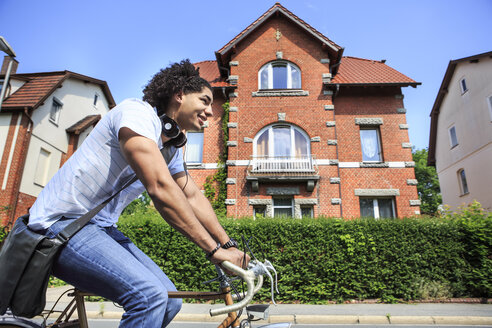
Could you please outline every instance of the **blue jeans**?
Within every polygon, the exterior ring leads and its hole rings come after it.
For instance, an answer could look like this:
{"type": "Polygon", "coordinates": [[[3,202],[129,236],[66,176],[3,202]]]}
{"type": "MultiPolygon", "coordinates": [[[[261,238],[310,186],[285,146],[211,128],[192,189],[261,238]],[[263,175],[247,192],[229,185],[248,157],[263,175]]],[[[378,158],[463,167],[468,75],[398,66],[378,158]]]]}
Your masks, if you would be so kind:
{"type": "MultiPolygon", "coordinates": [[[[119,327],[145,328],[150,327],[166,327],[181,308],[182,299],[168,299],[167,291],[176,291],[175,286],[158,266],[115,227],[103,228],[89,222],[66,245],[62,250],[54,266],[54,275],[80,289],[109,299],[123,306],[125,312],[122,317],[119,327]]],[[[53,237],[75,219],[61,219],[47,229],[46,236],[53,237]]]]}

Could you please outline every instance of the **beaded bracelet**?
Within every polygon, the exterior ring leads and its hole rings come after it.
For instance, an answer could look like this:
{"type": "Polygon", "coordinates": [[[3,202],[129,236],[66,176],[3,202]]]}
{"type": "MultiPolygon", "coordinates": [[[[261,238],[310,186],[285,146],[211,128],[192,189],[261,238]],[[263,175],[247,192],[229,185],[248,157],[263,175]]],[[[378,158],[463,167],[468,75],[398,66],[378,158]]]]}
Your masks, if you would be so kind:
{"type": "Polygon", "coordinates": [[[209,259],[221,248],[221,244],[219,242],[216,247],[213,250],[206,254],[206,258],[209,259]]]}

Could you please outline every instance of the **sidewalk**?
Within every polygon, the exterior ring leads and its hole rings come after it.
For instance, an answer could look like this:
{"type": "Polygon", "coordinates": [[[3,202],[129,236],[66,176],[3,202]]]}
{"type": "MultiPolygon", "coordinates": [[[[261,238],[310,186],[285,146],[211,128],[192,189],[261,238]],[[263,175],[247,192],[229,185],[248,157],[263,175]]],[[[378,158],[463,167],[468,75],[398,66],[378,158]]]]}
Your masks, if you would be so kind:
{"type": "MultiPolygon", "coordinates": [[[[270,316],[268,320],[262,322],[288,322],[300,324],[405,324],[409,325],[420,324],[430,324],[443,325],[447,324],[470,325],[492,325],[492,304],[444,303],[421,303],[417,304],[343,304],[321,305],[282,304],[277,306],[271,305],[269,311],[270,316]]],[[[179,321],[208,322],[220,322],[225,316],[212,317],[208,314],[210,309],[220,307],[222,305],[198,304],[183,304],[182,310],[174,320],[179,321]]],[[[85,302],[88,318],[98,318],[117,319],[121,318],[123,310],[110,302],[85,302]]],[[[68,287],[48,288],[47,297],[47,309],[51,307],[58,298],[68,287]]],[[[63,309],[70,299],[65,296],[60,301],[56,309],[63,309]]],[[[244,312],[241,318],[245,318],[244,312]]]]}

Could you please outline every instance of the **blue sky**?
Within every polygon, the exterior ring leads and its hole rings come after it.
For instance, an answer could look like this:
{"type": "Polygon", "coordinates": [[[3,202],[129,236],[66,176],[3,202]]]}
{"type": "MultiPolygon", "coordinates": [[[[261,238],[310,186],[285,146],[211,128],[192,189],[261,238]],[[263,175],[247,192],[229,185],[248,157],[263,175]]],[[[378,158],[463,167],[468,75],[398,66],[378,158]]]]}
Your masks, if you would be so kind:
{"type": "MultiPolygon", "coordinates": [[[[18,73],[68,70],[107,81],[117,103],[128,97],[141,97],[142,88],[157,70],[184,58],[189,58],[193,62],[215,59],[214,53],[272,6],[276,2],[267,0],[230,1],[100,0],[0,0],[0,33],[10,44],[16,53],[19,64],[18,73]]],[[[283,0],[281,4],[336,43],[345,48],[344,55],[377,60],[386,59],[387,64],[422,84],[416,88],[403,88],[404,98],[411,142],[419,149],[427,147],[430,123],[429,115],[449,61],[492,50],[491,18],[492,14],[492,0],[368,0],[283,0]]]]}

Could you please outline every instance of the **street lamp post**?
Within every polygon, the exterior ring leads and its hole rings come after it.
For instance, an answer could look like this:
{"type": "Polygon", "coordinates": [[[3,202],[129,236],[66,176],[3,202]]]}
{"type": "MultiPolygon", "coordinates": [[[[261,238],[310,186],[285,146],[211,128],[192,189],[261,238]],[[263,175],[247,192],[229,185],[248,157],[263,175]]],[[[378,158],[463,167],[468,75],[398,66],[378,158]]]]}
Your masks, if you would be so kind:
{"type": "Polygon", "coordinates": [[[5,77],[3,85],[1,89],[0,96],[0,111],[2,110],[1,109],[6,90],[7,89],[9,80],[14,58],[16,57],[16,55],[12,48],[2,36],[0,36],[0,50],[6,53],[13,60],[10,60],[8,66],[5,77]]]}

